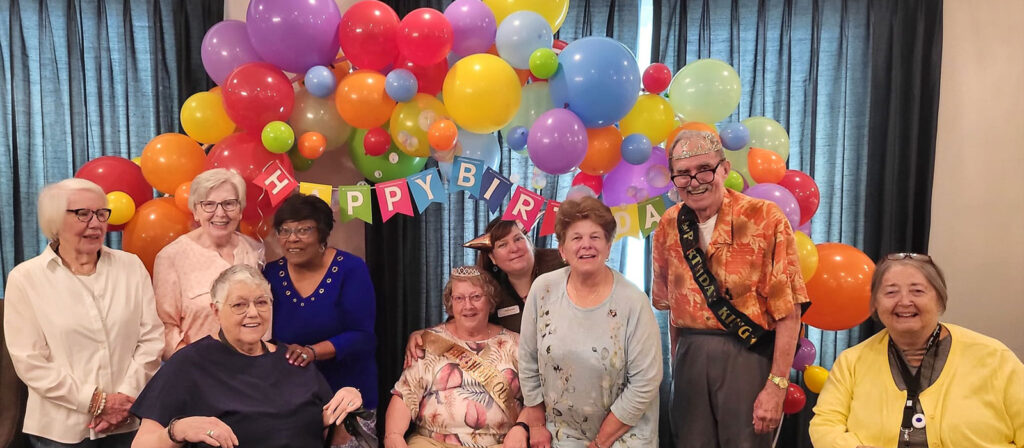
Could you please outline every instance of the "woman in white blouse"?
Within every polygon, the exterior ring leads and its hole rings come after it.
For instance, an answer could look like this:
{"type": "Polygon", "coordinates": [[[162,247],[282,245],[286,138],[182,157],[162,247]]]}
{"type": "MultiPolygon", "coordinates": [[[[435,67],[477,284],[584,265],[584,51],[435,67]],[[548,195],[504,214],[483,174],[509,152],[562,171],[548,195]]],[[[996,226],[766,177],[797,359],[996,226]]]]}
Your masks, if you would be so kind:
{"type": "Polygon", "coordinates": [[[103,246],[110,214],[104,191],[94,183],[80,179],[68,179],[45,187],[39,195],[38,214],[40,227],[50,242],[40,255],[16,266],[9,275],[5,293],[4,332],[12,361],[19,378],[28,386],[29,394],[23,430],[35,447],[74,446],[129,447],[139,422],[130,416],[129,409],[134,399],[157,370],[162,346],[162,326],[155,312],[153,292],[147,270],[136,255],[103,246]]]}
{"type": "Polygon", "coordinates": [[[245,205],[246,191],[244,180],[236,172],[222,168],[207,170],[196,176],[191,184],[188,204],[199,227],[170,243],[159,252],[154,261],[153,282],[157,304],[157,311],[165,327],[165,343],[163,355],[164,360],[184,346],[217,332],[219,324],[211,309],[210,289],[214,279],[229,266],[244,264],[260,269],[264,260],[263,245],[237,231],[245,205]]]}

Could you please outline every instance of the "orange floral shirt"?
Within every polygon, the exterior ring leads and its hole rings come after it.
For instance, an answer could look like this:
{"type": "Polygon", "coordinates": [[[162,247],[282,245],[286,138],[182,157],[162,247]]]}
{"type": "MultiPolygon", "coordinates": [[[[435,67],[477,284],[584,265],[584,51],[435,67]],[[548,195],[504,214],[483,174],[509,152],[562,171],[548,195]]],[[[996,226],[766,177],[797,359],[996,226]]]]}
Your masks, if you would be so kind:
{"type": "MultiPolygon", "coordinates": [[[[774,329],[776,321],[792,313],[795,305],[809,301],[800,268],[792,230],[788,221],[776,205],[767,201],[752,198],[731,190],[727,190],[706,252],[710,269],[722,289],[732,292],[734,306],[764,328],[774,329]]],[[[724,329],[707,305],[704,296],[693,280],[690,268],[683,256],[677,225],[677,215],[682,204],[676,204],[664,213],[654,235],[652,301],[657,310],[671,310],[671,321],[674,327],[700,329],[724,329]]]]}

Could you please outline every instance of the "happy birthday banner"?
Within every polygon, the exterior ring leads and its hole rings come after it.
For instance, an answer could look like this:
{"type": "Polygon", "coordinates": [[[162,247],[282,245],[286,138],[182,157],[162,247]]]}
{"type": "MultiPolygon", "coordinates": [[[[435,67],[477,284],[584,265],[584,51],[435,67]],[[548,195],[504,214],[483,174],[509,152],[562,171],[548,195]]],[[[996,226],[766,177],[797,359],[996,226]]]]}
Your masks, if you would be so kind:
{"type": "MultiPolygon", "coordinates": [[[[505,206],[502,220],[515,220],[526,229],[531,229],[543,215],[539,236],[554,234],[555,220],[560,202],[546,199],[529,189],[514,183],[499,172],[485,165],[482,160],[455,155],[452,165],[452,175],[446,184],[437,168],[431,168],[407,177],[379,183],[375,185],[344,185],[336,187],[341,222],[357,219],[373,224],[372,194],[376,193],[382,222],[386,222],[397,214],[415,216],[414,209],[421,214],[433,203],[446,203],[450,193],[465,191],[472,198],[486,202],[490,212],[496,212],[505,206]]],[[[657,226],[661,216],[673,201],[664,194],[636,203],[610,207],[617,224],[616,241],[624,237],[646,238],[657,226]]],[[[297,188],[300,193],[316,196],[331,205],[335,186],[298,181],[276,161],[269,164],[254,182],[262,186],[272,205],[276,207],[297,188]]]]}

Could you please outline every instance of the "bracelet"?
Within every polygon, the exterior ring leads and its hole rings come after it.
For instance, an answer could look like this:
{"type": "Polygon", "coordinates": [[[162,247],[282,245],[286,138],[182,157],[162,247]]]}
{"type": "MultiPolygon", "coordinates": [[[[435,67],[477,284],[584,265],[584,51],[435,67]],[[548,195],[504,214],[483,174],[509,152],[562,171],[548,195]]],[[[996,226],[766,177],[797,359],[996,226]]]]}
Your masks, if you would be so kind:
{"type": "Polygon", "coordinates": [[[102,393],[101,389],[98,387],[96,387],[91,397],[87,412],[90,415],[94,415],[99,403],[102,393]]]}
{"type": "Polygon", "coordinates": [[[516,421],[518,422],[514,423],[513,427],[519,427],[523,428],[526,432],[528,439],[530,435],[530,430],[529,425],[524,422],[520,421],[516,421]]]}
{"type": "Polygon", "coordinates": [[[102,412],[104,410],[107,397],[107,393],[102,393],[99,404],[93,414],[93,416],[99,416],[102,412]]]}
{"type": "Polygon", "coordinates": [[[312,354],[312,360],[315,361],[317,360],[317,354],[313,346],[309,345],[305,345],[304,347],[310,350],[312,354]]]}
{"type": "Polygon", "coordinates": [[[180,418],[173,418],[169,423],[167,427],[167,434],[171,442],[177,444],[182,444],[186,441],[182,440],[178,440],[174,437],[173,432],[173,426],[180,418]]]}

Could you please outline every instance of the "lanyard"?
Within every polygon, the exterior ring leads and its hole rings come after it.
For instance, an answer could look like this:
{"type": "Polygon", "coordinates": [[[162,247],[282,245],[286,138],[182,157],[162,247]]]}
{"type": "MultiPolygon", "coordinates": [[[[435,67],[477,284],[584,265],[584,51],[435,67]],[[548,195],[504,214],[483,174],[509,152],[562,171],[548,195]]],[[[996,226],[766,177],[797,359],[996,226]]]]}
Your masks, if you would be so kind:
{"type": "Polygon", "coordinates": [[[927,341],[922,358],[922,362],[915,373],[911,374],[910,369],[903,357],[901,353],[890,338],[889,343],[893,348],[897,348],[896,364],[907,390],[907,398],[904,409],[903,418],[901,424],[901,430],[903,435],[904,441],[909,441],[909,434],[916,428],[924,428],[924,416],[916,413],[916,404],[918,403],[921,390],[921,386],[920,379],[924,364],[924,360],[935,345],[941,333],[941,325],[937,325],[927,341]]]}

